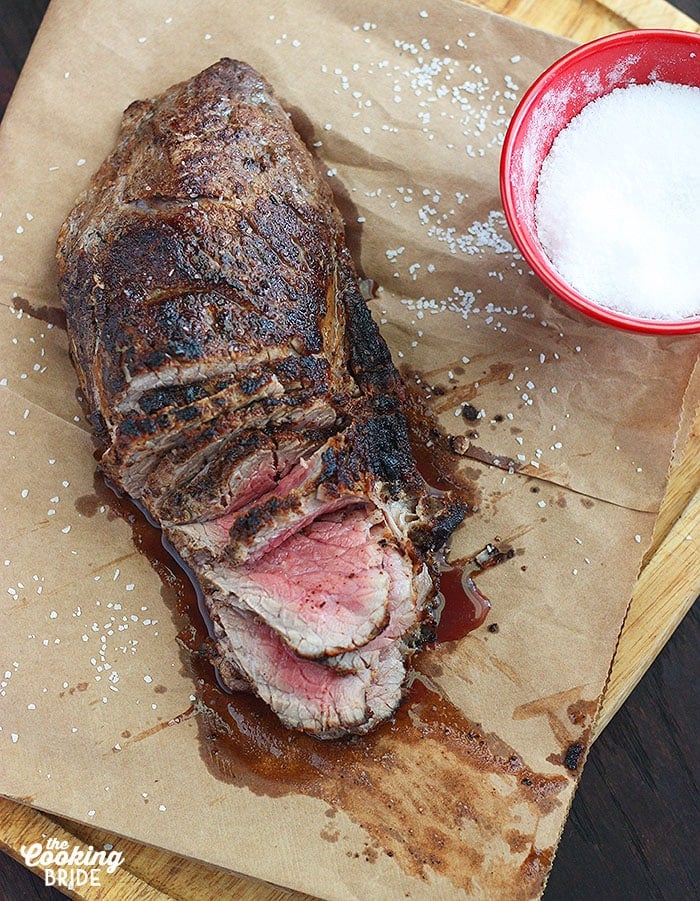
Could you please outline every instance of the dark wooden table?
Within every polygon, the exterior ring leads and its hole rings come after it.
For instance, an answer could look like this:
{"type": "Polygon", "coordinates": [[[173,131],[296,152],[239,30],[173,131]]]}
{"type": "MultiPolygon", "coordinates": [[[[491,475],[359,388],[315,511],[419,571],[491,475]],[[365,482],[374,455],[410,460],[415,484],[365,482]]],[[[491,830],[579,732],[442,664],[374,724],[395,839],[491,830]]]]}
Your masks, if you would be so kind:
{"type": "MultiPolygon", "coordinates": [[[[646,901],[650,899],[689,901],[700,895],[699,810],[695,763],[698,758],[697,728],[700,718],[697,686],[700,682],[698,656],[700,616],[697,604],[690,612],[635,691],[593,747],[563,835],[545,897],[546,901],[646,901]]],[[[4,110],[49,0],[0,0],[0,118],[4,110]]],[[[0,852],[0,901],[56,901],[64,896],[10,858],[0,852]]],[[[678,0],[673,4],[700,22],[700,0],[678,0]]]]}

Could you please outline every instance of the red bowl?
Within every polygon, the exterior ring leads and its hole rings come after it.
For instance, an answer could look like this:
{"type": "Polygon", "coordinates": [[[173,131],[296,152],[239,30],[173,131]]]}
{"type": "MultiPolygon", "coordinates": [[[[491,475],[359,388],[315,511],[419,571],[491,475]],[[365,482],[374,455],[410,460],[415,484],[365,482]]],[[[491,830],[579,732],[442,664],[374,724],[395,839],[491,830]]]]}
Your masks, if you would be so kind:
{"type": "Polygon", "coordinates": [[[700,34],[669,30],[638,30],[616,33],[580,46],[562,57],[540,75],[523,96],[510,122],[503,145],[500,164],[500,190],[505,216],[515,241],[525,259],[537,275],[554,294],[578,310],[600,321],[632,331],[660,334],[687,334],[700,332],[700,315],[677,320],[638,318],[609,309],[584,296],[566,283],[553,267],[538,238],[535,219],[535,200],[541,166],[559,132],[590,102],[619,87],[662,81],[700,87],[700,34]]]}

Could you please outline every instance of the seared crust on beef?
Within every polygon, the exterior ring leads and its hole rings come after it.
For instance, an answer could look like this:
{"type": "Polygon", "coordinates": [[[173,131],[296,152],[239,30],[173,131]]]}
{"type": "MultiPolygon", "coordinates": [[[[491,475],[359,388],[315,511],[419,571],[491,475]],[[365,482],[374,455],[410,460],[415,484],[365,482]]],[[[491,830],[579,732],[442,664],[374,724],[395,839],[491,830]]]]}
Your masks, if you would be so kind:
{"type": "Polygon", "coordinates": [[[408,659],[434,629],[438,579],[434,553],[463,518],[465,508],[458,497],[429,491],[412,457],[404,412],[404,387],[362,295],[332,193],[266,81],[247,64],[226,59],[151,100],[134,102],[125,112],[115,150],[98,170],[61,229],[58,242],[59,289],[66,308],[71,353],[103,452],[101,466],[115,484],[141,502],[192,568],[213,619],[220,675],[233,691],[249,685],[289,725],[325,737],[366,731],[392,714],[401,697],[408,659]]]}
{"type": "MultiPolygon", "coordinates": [[[[116,150],[105,162],[63,226],[59,239],[60,288],[71,324],[71,345],[87,397],[109,426],[121,398],[151,374],[166,384],[199,381],[203,375],[245,371],[254,363],[323,353],[338,330],[339,309],[329,310],[329,295],[335,296],[335,254],[342,228],[328,185],[318,177],[311,158],[265,81],[246,65],[225,60],[152,101],[134,103],[126,110],[116,150]]],[[[346,368],[334,365],[333,372],[342,379],[346,368]]]]}

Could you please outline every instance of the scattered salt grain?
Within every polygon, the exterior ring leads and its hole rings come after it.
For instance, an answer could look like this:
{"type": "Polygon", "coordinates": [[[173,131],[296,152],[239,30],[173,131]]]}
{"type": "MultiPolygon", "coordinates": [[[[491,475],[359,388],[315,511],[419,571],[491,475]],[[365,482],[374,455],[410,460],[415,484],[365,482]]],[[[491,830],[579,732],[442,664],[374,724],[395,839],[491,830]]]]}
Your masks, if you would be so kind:
{"type": "Polygon", "coordinates": [[[697,236],[700,231],[700,181],[697,177],[697,162],[700,157],[700,88],[662,82],[619,88],[588,104],[558,135],[540,173],[535,211],[539,238],[559,274],[582,294],[609,308],[646,319],[678,319],[700,314],[700,256],[697,252],[697,236]]]}

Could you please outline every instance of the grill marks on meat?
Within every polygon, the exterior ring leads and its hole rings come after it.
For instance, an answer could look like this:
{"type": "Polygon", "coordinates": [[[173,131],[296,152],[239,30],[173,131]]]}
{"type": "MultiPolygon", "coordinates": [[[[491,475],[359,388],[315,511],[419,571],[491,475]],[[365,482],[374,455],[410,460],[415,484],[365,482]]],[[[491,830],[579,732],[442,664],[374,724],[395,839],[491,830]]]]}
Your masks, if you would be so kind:
{"type": "Polygon", "coordinates": [[[400,379],[362,296],[332,194],[267,83],[245,63],[224,60],[152,100],[133,103],[124,114],[118,142],[64,224],[58,242],[59,288],[66,307],[71,352],[103,452],[101,464],[109,479],[142,503],[195,574],[215,632],[216,662],[225,685],[256,691],[288,726],[326,737],[366,731],[392,714],[400,701],[411,654],[434,632],[437,570],[433,554],[462,519],[466,508],[456,496],[428,491],[410,452],[400,379]]]}

